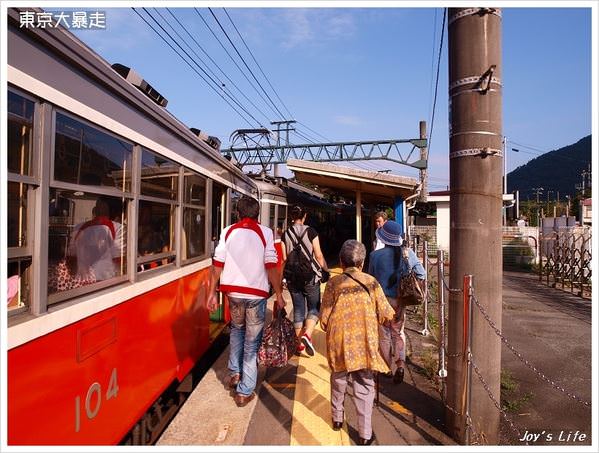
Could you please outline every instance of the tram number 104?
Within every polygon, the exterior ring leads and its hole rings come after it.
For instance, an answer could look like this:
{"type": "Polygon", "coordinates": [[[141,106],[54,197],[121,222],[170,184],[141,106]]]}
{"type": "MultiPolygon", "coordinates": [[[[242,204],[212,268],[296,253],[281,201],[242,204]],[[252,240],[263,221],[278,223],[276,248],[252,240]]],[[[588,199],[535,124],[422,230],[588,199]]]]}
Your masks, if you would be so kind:
{"type": "MultiPolygon", "coordinates": [[[[82,405],[80,394],[75,397],[75,432],[79,432],[81,427],[81,417],[82,409],[84,409],[87,417],[90,420],[94,419],[99,413],[102,403],[102,386],[97,382],[95,382],[88,387],[84,402],[82,405]]],[[[105,400],[108,400],[117,396],[119,389],[117,379],[117,370],[115,367],[112,371],[108,384],[105,396],[105,400]]]]}

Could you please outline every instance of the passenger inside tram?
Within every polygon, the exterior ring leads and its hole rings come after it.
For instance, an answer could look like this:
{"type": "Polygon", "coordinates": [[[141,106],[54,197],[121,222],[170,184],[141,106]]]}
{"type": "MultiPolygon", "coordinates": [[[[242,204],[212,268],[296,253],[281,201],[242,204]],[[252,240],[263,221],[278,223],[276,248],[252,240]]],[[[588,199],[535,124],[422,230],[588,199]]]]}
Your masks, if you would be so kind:
{"type": "Polygon", "coordinates": [[[115,259],[120,259],[121,249],[116,238],[121,236],[121,224],[111,219],[109,202],[103,197],[98,197],[92,212],[93,216],[91,220],[78,224],[73,230],[69,244],[68,256],[76,258],[76,268],[78,276],[85,277],[93,275],[97,281],[113,278],[117,273],[115,259]]]}

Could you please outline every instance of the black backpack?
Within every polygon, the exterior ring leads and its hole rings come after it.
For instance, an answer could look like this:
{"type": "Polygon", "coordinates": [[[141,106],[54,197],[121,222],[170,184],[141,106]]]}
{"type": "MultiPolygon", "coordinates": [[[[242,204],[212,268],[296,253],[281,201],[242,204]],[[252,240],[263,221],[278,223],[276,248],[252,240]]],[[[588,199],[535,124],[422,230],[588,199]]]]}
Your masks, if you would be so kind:
{"type": "Polygon", "coordinates": [[[312,281],[315,274],[311,262],[312,258],[307,256],[309,252],[303,243],[303,239],[309,229],[306,229],[299,238],[291,226],[287,231],[289,239],[293,246],[287,255],[283,275],[287,282],[288,286],[295,288],[301,288],[312,281]]]}

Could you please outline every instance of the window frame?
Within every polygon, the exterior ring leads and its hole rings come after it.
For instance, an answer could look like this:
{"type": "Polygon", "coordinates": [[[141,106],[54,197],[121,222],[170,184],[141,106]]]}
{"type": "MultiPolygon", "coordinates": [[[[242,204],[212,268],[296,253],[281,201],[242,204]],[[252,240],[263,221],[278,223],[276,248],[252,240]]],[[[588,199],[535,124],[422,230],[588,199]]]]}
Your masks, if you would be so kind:
{"type": "MultiPolygon", "coordinates": [[[[49,170],[48,182],[45,186],[47,200],[51,189],[71,191],[81,191],[98,196],[102,195],[124,199],[127,206],[127,227],[129,227],[129,219],[130,211],[128,207],[134,198],[132,191],[121,190],[116,187],[76,184],[62,181],[55,178],[56,141],[57,127],[57,113],[61,114],[123,142],[128,143],[131,147],[131,172],[133,180],[133,167],[135,148],[135,143],[108,130],[77,115],[52,104],[48,104],[51,118],[50,126],[51,136],[49,142],[50,146],[47,153],[49,170]]],[[[124,245],[128,248],[125,254],[127,261],[127,270],[124,274],[74,289],[48,295],[47,277],[48,269],[48,249],[49,213],[44,214],[47,227],[44,250],[45,256],[45,280],[44,291],[45,295],[43,309],[47,310],[49,306],[109,287],[121,284],[130,280],[129,242],[124,245]]]]}
{"type": "MultiPolygon", "coordinates": [[[[211,257],[213,186],[217,182],[214,178],[198,169],[193,170],[172,157],[167,157],[129,137],[122,136],[108,129],[106,125],[97,124],[43,98],[30,94],[9,83],[7,90],[33,103],[33,116],[31,124],[30,149],[28,175],[7,172],[7,182],[25,184],[27,188],[26,241],[22,247],[8,247],[6,264],[20,260],[31,264],[26,268],[28,284],[28,299],[26,305],[7,311],[10,327],[26,319],[81,303],[144,280],[148,275],[152,277],[204,261],[211,257]],[[126,218],[126,250],[123,250],[126,261],[126,270],[124,274],[72,290],[48,294],[48,267],[50,215],[48,209],[51,190],[68,191],[83,191],[95,197],[103,195],[123,199],[126,218]],[[55,178],[57,121],[58,113],[130,146],[130,169],[123,168],[125,178],[130,178],[129,188],[114,186],[88,185],[62,181],[55,178]],[[137,254],[139,201],[154,202],[170,206],[174,211],[173,247],[171,251],[139,258],[137,254]],[[141,163],[144,150],[163,157],[178,166],[179,174],[176,200],[141,194],[141,163]],[[204,252],[200,255],[184,260],[182,239],[184,209],[199,210],[204,217],[204,252]],[[185,180],[185,170],[205,180],[205,193],[204,206],[184,202],[185,180]],[[138,265],[151,261],[168,257],[172,261],[142,274],[138,270],[138,265]]],[[[224,189],[224,210],[222,219],[225,227],[232,214],[232,196],[237,199],[245,193],[234,184],[218,182],[224,189]]]]}
{"type": "Polygon", "coordinates": [[[211,254],[209,245],[210,237],[209,231],[212,225],[211,218],[208,213],[211,212],[211,206],[209,205],[212,195],[212,180],[208,177],[182,165],[182,178],[180,178],[180,182],[181,190],[180,194],[181,198],[181,226],[180,231],[183,232],[184,225],[183,225],[185,209],[193,209],[199,211],[203,211],[204,223],[204,252],[200,255],[185,259],[183,259],[183,248],[186,246],[181,239],[181,246],[179,255],[181,258],[181,265],[191,264],[208,258],[211,254]],[[185,188],[185,171],[192,172],[194,176],[197,176],[203,178],[205,182],[205,190],[204,205],[201,207],[190,203],[186,203],[184,194],[185,188]]]}
{"type": "Polygon", "coordinates": [[[134,252],[135,260],[134,271],[136,275],[133,281],[137,281],[143,276],[154,274],[159,271],[181,267],[181,247],[182,203],[183,183],[182,182],[184,165],[164,156],[164,158],[178,166],[178,185],[175,199],[165,198],[149,195],[142,195],[141,188],[142,158],[144,151],[158,156],[162,155],[152,149],[142,145],[137,145],[137,157],[134,168],[137,174],[135,185],[136,214],[134,232],[134,252]],[[144,256],[140,256],[138,252],[139,238],[139,217],[140,211],[139,202],[143,201],[170,206],[174,211],[174,225],[173,246],[170,251],[153,254],[144,256]],[[166,263],[154,269],[139,270],[139,266],[154,261],[173,258],[171,262],[166,263]]]}
{"type": "MultiPolygon", "coordinates": [[[[8,194],[8,183],[25,184],[27,201],[25,226],[26,236],[25,244],[20,246],[7,247],[6,265],[11,262],[30,260],[31,264],[28,268],[29,296],[27,303],[22,306],[7,311],[7,316],[11,317],[26,312],[34,310],[35,290],[37,281],[33,258],[35,241],[36,213],[35,207],[36,195],[42,186],[40,167],[40,154],[41,148],[39,138],[43,132],[43,112],[41,100],[13,86],[9,85],[6,90],[33,103],[33,116],[31,122],[31,152],[29,156],[29,174],[25,175],[10,172],[6,166],[7,181],[5,186],[8,194]]],[[[8,203],[8,198],[4,201],[8,203]]],[[[4,224],[3,228],[8,227],[4,224]]]]}

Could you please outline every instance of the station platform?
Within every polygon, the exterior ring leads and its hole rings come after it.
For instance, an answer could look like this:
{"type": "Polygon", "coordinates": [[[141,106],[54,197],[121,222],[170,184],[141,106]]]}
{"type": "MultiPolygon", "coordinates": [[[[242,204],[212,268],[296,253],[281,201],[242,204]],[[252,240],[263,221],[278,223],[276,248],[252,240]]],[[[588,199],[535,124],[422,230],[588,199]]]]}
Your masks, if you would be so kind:
{"type": "MultiPolygon", "coordinates": [[[[358,438],[355,409],[350,396],[345,399],[346,420],[341,431],[334,431],[331,426],[329,369],[325,355],[325,334],[318,326],[312,337],[316,352],[312,358],[307,355],[293,356],[287,366],[280,368],[259,367],[258,384],[256,388],[257,397],[244,407],[237,407],[232,397],[234,393],[227,386],[228,373],[227,364],[229,350],[228,346],[196,387],[175,418],[157,441],[158,446],[184,446],[201,445],[224,446],[244,445],[303,446],[354,446],[358,438]]],[[[374,406],[372,423],[376,439],[373,445],[451,445],[455,442],[443,433],[443,406],[438,394],[424,374],[421,365],[412,361],[408,365],[403,384],[393,384],[392,380],[381,377],[379,381],[379,402],[374,406]]],[[[408,356],[412,348],[422,351],[435,346],[420,334],[421,326],[411,319],[407,319],[408,356]]],[[[287,313],[293,313],[289,293],[284,291],[287,313]]],[[[267,323],[271,320],[272,299],[268,302],[267,323]]]]}
{"type": "MultiPolygon", "coordinates": [[[[500,445],[523,446],[522,433],[549,431],[555,434],[553,441],[541,439],[533,445],[589,445],[593,442],[591,413],[597,411],[569,397],[555,385],[562,386],[581,400],[592,401],[592,382],[591,301],[542,284],[537,275],[518,272],[503,272],[503,333],[516,349],[556,383],[551,385],[541,379],[504,345],[502,349],[502,378],[513,385],[500,398],[506,409],[501,419],[500,445]],[[586,434],[584,442],[558,440],[559,433],[577,431],[586,434]]],[[[331,428],[329,370],[325,356],[325,333],[317,329],[312,337],[317,352],[315,356],[294,356],[285,368],[259,368],[257,397],[243,408],[237,407],[227,384],[228,347],[201,380],[156,444],[160,446],[354,446],[358,438],[355,408],[350,397],[345,398],[346,420],[341,431],[335,431],[331,428]]],[[[433,335],[421,335],[423,329],[421,313],[408,310],[406,318],[407,353],[408,359],[404,382],[397,385],[384,378],[380,378],[379,403],[374,406],[372,424],[376,439],[372,446],[457,446],[454,440],[445,434],[444,417],[445,410],[435,383],[437,351],[433,335]]],[[[288,314],[292,312],[289,294],[285,293],[288,314]]]]}

